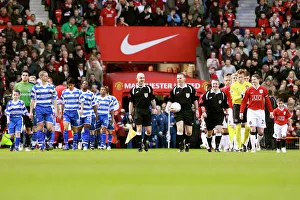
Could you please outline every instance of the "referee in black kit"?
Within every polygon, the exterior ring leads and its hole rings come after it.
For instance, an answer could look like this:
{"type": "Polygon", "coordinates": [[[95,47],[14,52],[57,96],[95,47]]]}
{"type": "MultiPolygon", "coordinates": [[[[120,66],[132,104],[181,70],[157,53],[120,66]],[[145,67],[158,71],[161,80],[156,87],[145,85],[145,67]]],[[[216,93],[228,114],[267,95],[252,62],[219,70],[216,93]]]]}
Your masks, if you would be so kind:
{"type": "Polygon", "coordinates": [[[153,94],[153,90],[151,86],[147,85],[145,85],[145,75],[142,73],[138,73],[137,76],[137,83],[135,87],[134,87],[130,90],[129,111],[129,120],[132,121],[133,119],[136,126],[136,138],[138,145],[138,152],[142,152],[143,147],[145,151],[148,151],[149,140],[150,134],[151,136],[152,121],[150,108],[150,104],[152,107],[153,113],[156,113],[156,103],[155,98],[153,94]],[[146,131],[143,142],[142,141],[142,127],[144,127],[146,131]]]}
{"type": "Polygon", "coordinates": [[[170,95],[170,100],[167,105],[167,110],[173,112],[175,117],[177,129],[177,136],[179,147],[179,152],[184,152],[184,148],[186,152],[188,152],[190,147],[190,137],[192,134],[192,126],[194,122],[194,114],[192,108],[193,103],[196,114],[196,118],[199,118],[198,102],[198,98],[196,96],[196,91],[194,87],[189,84],[186,84],[186,80],[185,75],[181,73],[177,74],[177,75],[177,85],[171,90],[170,95]],[[182,109],[178,112],[174,112],[176,111],[171,109],[171,103],[173,103],[176,102],[180,104],[182,109]],[[184,135],[184,130],[185,128],[185,131],[186,139],[184,135]],[[185,145],[184,142],[184,138],[185,140],[185,145]]]}
{"type": "Polygon", "coordinates": [[[218,149],[223,131],[223,123],[225,115],[224,113],[224,109],[226,109],[226,113],[228,113],[227,109],[229,108],[227,101],[227,98],[224,92],[222,92],[219,88],[219,81],[215,80],[212,80],[212,89],[208,90],[202,97],[202,101],[200,105],[201,105],[202,115],[205,119],[206,126],[207,130],[207,139],[209,147],[208,152],[211,152],[212,146],[211,141],[212,143],[212,135],[214,130],[214,132],[216,136],[216,152],[220,151],[218,149]]]}

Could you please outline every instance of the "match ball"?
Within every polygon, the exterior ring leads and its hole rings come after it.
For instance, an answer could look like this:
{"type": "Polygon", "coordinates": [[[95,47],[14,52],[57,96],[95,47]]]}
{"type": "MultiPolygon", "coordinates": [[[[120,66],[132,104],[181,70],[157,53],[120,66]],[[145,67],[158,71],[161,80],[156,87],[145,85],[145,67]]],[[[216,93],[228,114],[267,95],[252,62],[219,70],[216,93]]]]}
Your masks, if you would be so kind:
{"type": "Polygon", "coordinates": [[[173,110],[175,110],[175,112],[179,112],[181,109],[181,105],[179,103],[175,102],[171,104],[170,108],[173,110]]]}

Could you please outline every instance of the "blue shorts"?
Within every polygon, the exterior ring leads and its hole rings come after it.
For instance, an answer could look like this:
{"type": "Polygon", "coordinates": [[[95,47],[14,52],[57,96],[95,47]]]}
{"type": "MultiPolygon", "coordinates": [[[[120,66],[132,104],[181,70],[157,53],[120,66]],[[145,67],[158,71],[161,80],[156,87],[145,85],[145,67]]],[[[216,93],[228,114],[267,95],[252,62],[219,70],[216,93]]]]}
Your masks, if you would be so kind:
{"type": "Polygon", "coordinates": [[[88,124],[86,125],[91,125],[91,120],[92,122],[91,116],[87,116],[83,117],[80,117],[80,124],[83,125],[88,124]]]}
{"type": "Polygon", "coordinates": [[[81,126],[79,114],[77,110],[75,111],[71,111],[65,110],[63,114],[63,120],[64,122],[68,122],[70,123],[72,127],[77,127],[81,126]]]}
{"type": "Polygon", "coordinates": [[[91,120],[90,130],[94,131],[95,129],[96,131],[96,126],[95,115],[92,115],[91,120]]]}
{"type": "Polygon", "coordinates": [[[54,115],[52,107],[48,106],[50,107],[45,107],[37,106],[35,109],[35,116],[36,124],[43,122],[46,122],[54,124],[54,115]]]}
{"type": "Polygon", "coordinates": [[[114,125],[109,123],[107,129],[112,131],[116,129],[115,128],[114,125]]]}
{"type": "Polygon", "coordinates": [[[10,118],[10,122],[8,126],[8,130],[9,134],[15,134],[16,132],[20,133],[22,132],[23,124],[23,117],[18,117],[14,118],[10,118]]]}
{"type": "Polygon", "coordinates": [[[102,127],[108,127],[108,123],[109,125],[108,120],[108,115],[99,115],[98,117],[98,121],[96,123],[96,128],[97,130],[101,128],[102,127]]]}

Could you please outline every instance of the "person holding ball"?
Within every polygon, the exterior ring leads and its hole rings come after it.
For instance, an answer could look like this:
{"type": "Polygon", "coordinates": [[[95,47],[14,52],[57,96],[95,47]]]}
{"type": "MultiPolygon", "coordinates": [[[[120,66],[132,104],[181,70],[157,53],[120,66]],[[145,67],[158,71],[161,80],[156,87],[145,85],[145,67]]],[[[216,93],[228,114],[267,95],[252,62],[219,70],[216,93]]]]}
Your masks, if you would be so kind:
{"type": "Polygon", "coordinates": [[[177,85],[171,90],[170,95],[170,99],[166,107],[168,112],[173,112],[175,116],[176,123],[177,129],[177,139],[179,146],[179,153],[184,151],[188,152],[190,148],[190,137],[192,134],[192,125],[194,121],[194,114],[192,108],[193,103],[196,111],[196,117],[199,118],[198,104],[198,100],[196,96],[196,91],[194,87],[186,83],[186,79],[183,73],[179,73],[177,76],[177,85]],[[181,109],[178,111],[175,107],[171,104],[176,102],[181,105],[181,109]],[[184,129],[186,137],[184,135],[184,129]]]}

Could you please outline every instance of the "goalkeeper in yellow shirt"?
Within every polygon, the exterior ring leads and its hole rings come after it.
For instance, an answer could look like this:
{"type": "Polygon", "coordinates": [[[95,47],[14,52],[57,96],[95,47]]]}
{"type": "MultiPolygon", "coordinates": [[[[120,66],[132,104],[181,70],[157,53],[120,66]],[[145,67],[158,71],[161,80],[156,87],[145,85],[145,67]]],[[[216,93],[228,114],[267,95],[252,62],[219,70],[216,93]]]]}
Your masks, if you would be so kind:
{"type": "Polygon", "coordinates": [[[231,93],[233,108],[232,106],[233,114],[233,122],[235,125],[235,130],[236,138],[238,149],[240,152],[242,150],[242,146],[241,133],[242,124],[245,124],[245,130],[243,144],[243,150],[246,151],[248,150],[244,144],[249,136],[250,132],[250,128],[246,124],[247,120],[246,119],[247,113],[246,115],[247,110],[246,108],[243,116],[245,117],[242,120],[239,118],[240,106],[246,90],[248,90],[246,89],[252,85],[247,81],[245,81],[245,75],[246,71],[242,69],[241,69],[237,71],[238,81],[232,84],[230,88],[230,93],[231,93]]]}

